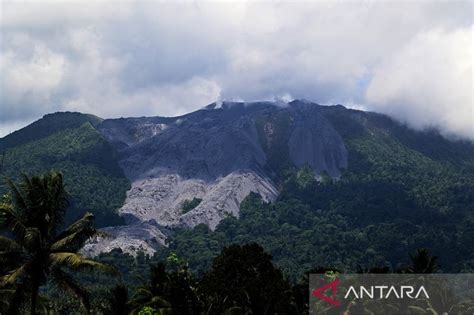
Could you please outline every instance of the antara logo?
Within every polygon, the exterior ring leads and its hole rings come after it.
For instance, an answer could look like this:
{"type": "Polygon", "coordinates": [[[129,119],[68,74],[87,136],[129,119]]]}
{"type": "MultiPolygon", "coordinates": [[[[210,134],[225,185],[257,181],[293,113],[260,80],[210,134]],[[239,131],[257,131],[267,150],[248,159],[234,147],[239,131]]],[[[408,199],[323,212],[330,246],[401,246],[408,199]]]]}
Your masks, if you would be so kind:
{"type": "MultiPolygon", "coordinates": [[[[429,300],[429,296],[423,285],[416,289],[412,286],[399,286],[401,287],[393,286],[377,285],[368,287],[359,286],[357,290],[355,286],[350,286],[344,296],[344,299],[348,299],[352,298],[359,299],[386,299],[390,298],[405,299],[403,298],[416,299],[423,297],[429,300]]],[[[336,299],[337,292],[337,288],[340,283],[340,278],[333,281],[313,290],[312,295],[334,306],[339,307],[342,303],[336,299]],[[323,291],[330,290],[331,295],[323,294],[323,291]]]]}
{"type": "Polygon", "coordinates": [[[402,299],[406,297],[412,299],[417,299],[421,296],[423,296],[429,300],[429,296],[425,288],[422,286],[417,290],[412,286],[401,286],[398,288],[394,286],[381,286],[370,286],[369,289],[363,286],[360,286],[358,292],[352,285],[348,290],[344,297],[346,299],[352,297],[359,299],[368,298],[372,299],[376,298],[381,299],[387,299],[391,297],[394,297],[398,299],[402,299]]]}
{"type": "Polygon", "coordinates": [[[340,279],[337,279],[319,288],[317,288],[312,292],[313,296],[314,296],[327,302],[335,306],[339,307],[341,302],[332,297],[322,294],[323,291],[330,289],[332,290],[332,296],[336,297],[337,291],[337,287],[340,283],[340,279]]]}

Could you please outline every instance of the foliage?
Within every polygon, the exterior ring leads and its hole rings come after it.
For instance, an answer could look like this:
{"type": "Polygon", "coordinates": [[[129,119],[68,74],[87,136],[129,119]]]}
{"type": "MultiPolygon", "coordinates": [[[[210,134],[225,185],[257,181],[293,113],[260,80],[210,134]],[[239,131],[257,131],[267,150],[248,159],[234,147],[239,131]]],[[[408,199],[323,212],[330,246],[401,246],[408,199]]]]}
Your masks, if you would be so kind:
{"type": "Polygon", "coordinates": [[[48,280],[64,290],[77,296],[85,310],[90,311],[90,304],[89,293],[77,283],[70,272],[85,270],[97,270],[109,273],[115,272],[111,267],[82,257],[78,252],[88,238],[98,234],[93,225],[94,216],[87,212],[83,218],[61,231],[60,230],[68,203],[61,173],[49,173],[40,177],[29,177],[24,175],[20,184],[9,181],[10,192],[13,197],[12,203],[4,202],[0,205],[0,214],[4,227],[8,228],[13,238],[0,237],[0,257],[2,276],[0,280],[0,289],[10,289],[11,294],[6,296],[7,306],[5,313],[15,313],[19,312],[24,302],[29,301],[30,306],[25,308],[30,310],[31,314],[35,314],[37,307],[41,304],[42,298],[38,296],[40,287],[46,284],[48,280]]]}
{"type": "Polygon", "coordinates": [[[406,270],[407,273],[422,274],[436,273],[439,269],[437,262],[438,257],[432,256],[431,251],[425,248],[421,248],[416,250],[415,254],[410,254],[411,266],[407,267],[406,270]]]}
{"type": "MultiPolygon", "coordinates": [[[[170,255],[169,259],[157,262],[156,257],[150,257],[140,254],[135,258],[116,250],[113,254],[115,265],[129,266],[129,273],[141,276],[134,279],[123,274],[124,284],[101,286],[113,278],[106,278],[88,282],[95,298],[91,302],[93,314],[98,310],[105,314],[140,314],[140,312],[149,312],[153,314],[247,314],[251,313],[307,314],[309,302],[308,295],[309,273],[325,274],[329,277],[336,277],[341,271],[332,267],[313,267],[305,271],[303,276],[292,285],[285,277],[281,269],[275,266],[270,255],[255,243],[242,245],[233,244],[223,249],[211,263],[212,267],[198,277],[187,269],[187,262],[175,254],[170,255]],[[144,271],[150,264],[149,273],[144,275],[144,271]],[[128,299],[128,291],[132,292],[132,298],[128,299]]],[[[76,313],[80,307],[72,303],[61,294],[56,294],[53,300],[55,310],[61,309],[62,313],[76,313]]],[[[358,268],[356,272],[369,273],[409,272],[416,266],[414,262],[398,270],[385,267],[358,268]]],[[[102,254],[100,258],[105,259],[109,254],[102,254]]]]}
{"type": "Polygon", "coordinates": [[[198,314],[201,306],[197,293],[197,281],[189,271],[185,265],[181,265],[171,271],[167,271],[165,264],[159,263],[150,267],[150,280],[146,285],[139,287],[130,303],[132,307],[132,314],[136,313],[138,310],[142,310],[143,306],[152,307],[159,313],[188,314],[198,314]]]}
{"type": "Polygon", "coordinates": [[[96,116],[88,114],[84,114],[76,112],[60,112],[46,115],[41,119],[34,122],[26,127],[12,133],[1,139],[0,140],[0,151],[3,151],[8,148],[20,145],[46,137],[63,130],[77,128],[86,123],[89,123],[94,126],[98,125],[103,120],[96,116]]]}
{"type": "Polygon", "coordinates": [[[106,314],[123,315],[129,314],[130,308],[128,303],[129,299],[128,290],[126,286],[122,284],[118,284],[110,290],[110,294],[105,298],[106,301],[105,306],[102,307],[102,312],[106,314]]]}
{"type": "MultiPolygon", "coordinates": [[[[435,132],[415,132],[381,115],[350,110],[335,106],[321,109],[343,138],[349,154],[349,168],[336,180],[324,174],[316,174],[308,165],[298,170],[289,163],[287,143],[292,121],[285,116],[269,114],[258,118],[256,124],[259,139],[268,157],[267,169],[281,190],[279,198],[273,203],[263,202],[259,195],[252,193],[242,202],[239,218],[227,217],[212,231],[205,225],[171,231],[172,238],[168,248],[162,248],[151,258],[139,252],[135,258],[117,249],[98,256],[96,261],[112,265],[123,274],[121,280],[89,273],[80,273],[61,266],[63,271],[90,287],[90,309],[104,313],[131,312],[194,314],[201,312],[216,313],[273,312],[265,306],[275,307],[281,312],[301,314],[307,310],[307,272],[406,272],[473,272],[474,265],[474,145],[458,141],[448,141],[435,132]],[[282,290],[268,290],[269,280],[282,290]],[[149,278],[141,278],[151,263],[149,278]],[[262,246],[246,245],[256,242],[262,246]]],[[[36,173],[55,168],[65,171],[67,188],[73,197],[71,204],[75,218],[83,208],[93,211],[104,225],[115,221],[115,211],[123,201],[128,184],[116,163],[115,153],[94,127],[94,122],[87,121],[69,128],[59,127],[38,138],[25,137],[21,145],[8,147],[4,171],[11,176],[24,169],[36,173]]],[[[49,282],[38,300],[38,308],[52,304],[58,313],[76,313],[81,310],[78,300],[66,296],[49,282]]],[[[19,284],[0,289],[2,309],[27,301],[31,294],[19,284]]],[[[32,248],[37,248],[38,235],[52,233],[44,230],[32,230],[20,240],[32,248]]],[[[78,266],[78,261],[68,254],[54,255],[56,263],[78,266]]],[[[0,203],[3,210],[16,203],[7,194],[0,203]]],[[[0,247],[18,250],[12,242],[0,241],[0,247]]],[[[2,275],[17,269],[11,269],[8,264],[0,264],[2,275]]],[[[2,217],[21,236],[21,225],[13,224],[2,217]]],[[[74,242],[70,240],[54,245],[65,248],[74,242]]],[[[191,200],[185,209],[193,209],[198,202],[191,200]]],[[[39,216],[32,221],[44,222],[45,217],[39,216]]],[[[8,253],[2,253],[4,259],[11,259],[8,253]]]]}
{"type": "MultiPolygon", "coordinates": [[[[66,222],[70,223],[80,218],[83,214],[85,209],[93,213],[96,217],[98,227],[104,226],[122,224],[123,220],[116,214],[116,210],[122,205],[125,198],[125,192],[129,189],[129,184],[118,164],[116,154],[112,148],[91,123],[86,122],[78,127],[60,130],[46,137],[15,146],[8,149],[5,154],[3,169],[6,176],[17,178],[20,173],[26,171],[30,174],[40,174],[52,170],[60,170],[65,176],[65,184],[69,192],[73,197],[71,201],[71,208],[66,217],[66,222]]],[[[8,187],[0,185],[0,193],[7,191],[8,187]]]]}
{"type": "Polygon", "coordinates": [[[138,315],[157,315],[158,313],[159,312],[155,309],[149,306],[145,306],[139,311],[138,315]]]}
{"type": "Polygon", "coordinates": [[[198,206],[201,203],[202,199],[194,197],[192,200],[185,200],[182,204],[181,209],[183,214],[184,214],[192,210],[198,206]]]}
{"type": "Polygon", "coordinates": [[[258,244],[253,243],[241,246],[232,245],[223,249],[220,255],[215,258],[210,271],[205,274],[199,288],[210,302],[210,306],[207,310],[209,314],[289,314],[294,313],[290,292],[291,288],[289,284],[284,278],[281,270],[275,268],[271,260],[271,256],[265,252],[258,244]]]}

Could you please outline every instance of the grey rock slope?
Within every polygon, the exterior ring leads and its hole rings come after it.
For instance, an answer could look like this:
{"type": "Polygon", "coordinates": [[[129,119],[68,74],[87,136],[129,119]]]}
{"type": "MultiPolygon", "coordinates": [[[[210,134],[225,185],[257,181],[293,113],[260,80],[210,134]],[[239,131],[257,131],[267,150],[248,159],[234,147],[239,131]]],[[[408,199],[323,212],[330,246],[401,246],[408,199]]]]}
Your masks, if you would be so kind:
{"type": "Polygon", "coordinates": [[[286,160],[294,166],[310,165],[318,175],[325,172],[334,177],[340,176],[341,170],[347,167],[347,151],[341,137],[324,116],[320,106],[296,100],[283,106],[267,102],[241,103],[226,102],[219,106],[212,104],[201,110],[183,116],[171,118],[154,117],[110,119],[103,121],[97,128],[117,149],[120,155],[120,165],[133,184],[119,213],[126,219],[127,226],[108,228],[109,238],[98,240],[87,246],[85,251],[92,255],[101,251],[108,251],[117,246],[130,253],[140,249],[152,254],[158,244],[165,244],[166,237],[164,231],[173,227],[191,227],[203,223],[214,229],[221,220],[229,215],[238,216],[240,202],[251,192],[258,192],[265,200],[272,201],[277,197],[278,191],[275,181],[275,160],[286,160]],[[194,198],[202,200],[196,207],[185,213],[182,204],[194,198]]]}

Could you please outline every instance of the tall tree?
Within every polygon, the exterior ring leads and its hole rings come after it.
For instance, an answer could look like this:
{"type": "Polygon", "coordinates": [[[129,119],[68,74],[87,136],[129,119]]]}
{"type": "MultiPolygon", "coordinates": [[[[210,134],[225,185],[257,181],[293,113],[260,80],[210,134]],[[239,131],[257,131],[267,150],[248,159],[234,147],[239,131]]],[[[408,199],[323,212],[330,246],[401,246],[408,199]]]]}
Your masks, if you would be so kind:
{"type": "Polygon", "coordinates": [[[150,266],[150,279],[147,284],[139,288],[133,299],[130,303],[133,306],[132,313],[133,314],[140,310],[145,306],[152,307],[162,314],[178,314],[186,315],[201,314],[201,302],[196,294],[197,282],[189,271],[186,264],[179,263],[176,269],[168,271],[164,263],[160,263],[150,266]]]}
{"type": "Polygon", "coordinates": [[[44,285],[50,280],[60,287],[78,297],[86,311],[90,311],[89,293],[76,282],[71,272],[82,270],[97,270],[109,273],[116,273],[112,267],[84,258],[78,252],[89,238],[99,233],[93,226],[94,216],[90,213],[86,213],[82,218],[65,229],[60,231],[65,213],[68,206],[67,194],[65,190],[62,173],[51,172],[41,176],[30,177],[22,175],[22,181],[18,184],[8,179],[11,197],[4,200],[0,205],[0,222],[2,227],[7,229],[7,235],[12,237],[0,236],[0,263],[3,275],[0,279],[0,287],[13,289],[21,294],[12,294],[16,297],[20,296],[27,297],[30,303],[29,308],[31,314],[36,314],[39,288],[44,285]]]}
{"type": "Polygon", "coordinates": [[[411,265],[406,268],[406,273],[426,274],[431,273],[435,273],[439,270],[439,266],[437,262],[438,258],[437,256],[433,256],[429,250],[425,248],[417,249],[416,253],[410,254],[411,265]]]}
{"type": "Polygon", "coordinates": [[[220,255],[215,258],[211,270],[204,276],[200,286],[201,293],[207,298],[207,314],[294,314],[295,310],[290,286],[280,270],[273,265],[270,255],[264,251],[262,247],[255,243],[244,245],[232,245],[223,249],[220,255]]]}
{"type": "Polygon", "coordinates": [[[121,315],[125,315],[129,314],[129,310],[130,308],[128,303],[129,299],[128,291],[127,287],[122,284],[118,284],[109,293],[109,294],[106,298],[106,306],[102,308],[102,313],[105,314],[121,315]]]}

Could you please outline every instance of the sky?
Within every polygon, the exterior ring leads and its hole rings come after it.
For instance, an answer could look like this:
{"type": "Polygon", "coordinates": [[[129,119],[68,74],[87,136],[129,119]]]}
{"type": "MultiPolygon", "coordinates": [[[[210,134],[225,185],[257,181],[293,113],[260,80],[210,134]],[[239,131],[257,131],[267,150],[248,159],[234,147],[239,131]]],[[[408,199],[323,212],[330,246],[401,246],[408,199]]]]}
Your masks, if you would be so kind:
{"type": "Polygon", "coordinates": [[[474,140],[473,69],[473,1],[396,1],[266,2],[207,2],[193,1],[179,2],[127,1],[0,1],[0,137],[22,127],[45,114],[57,111],[80,111],[106,118],[136,116],[175,116],[196,110],[210,103],[223,100],[236,101],[307,99],[321,104],[342,104],[349,107],[385,113],[415,129],[439,128],[445,136],[474,140]]]}

